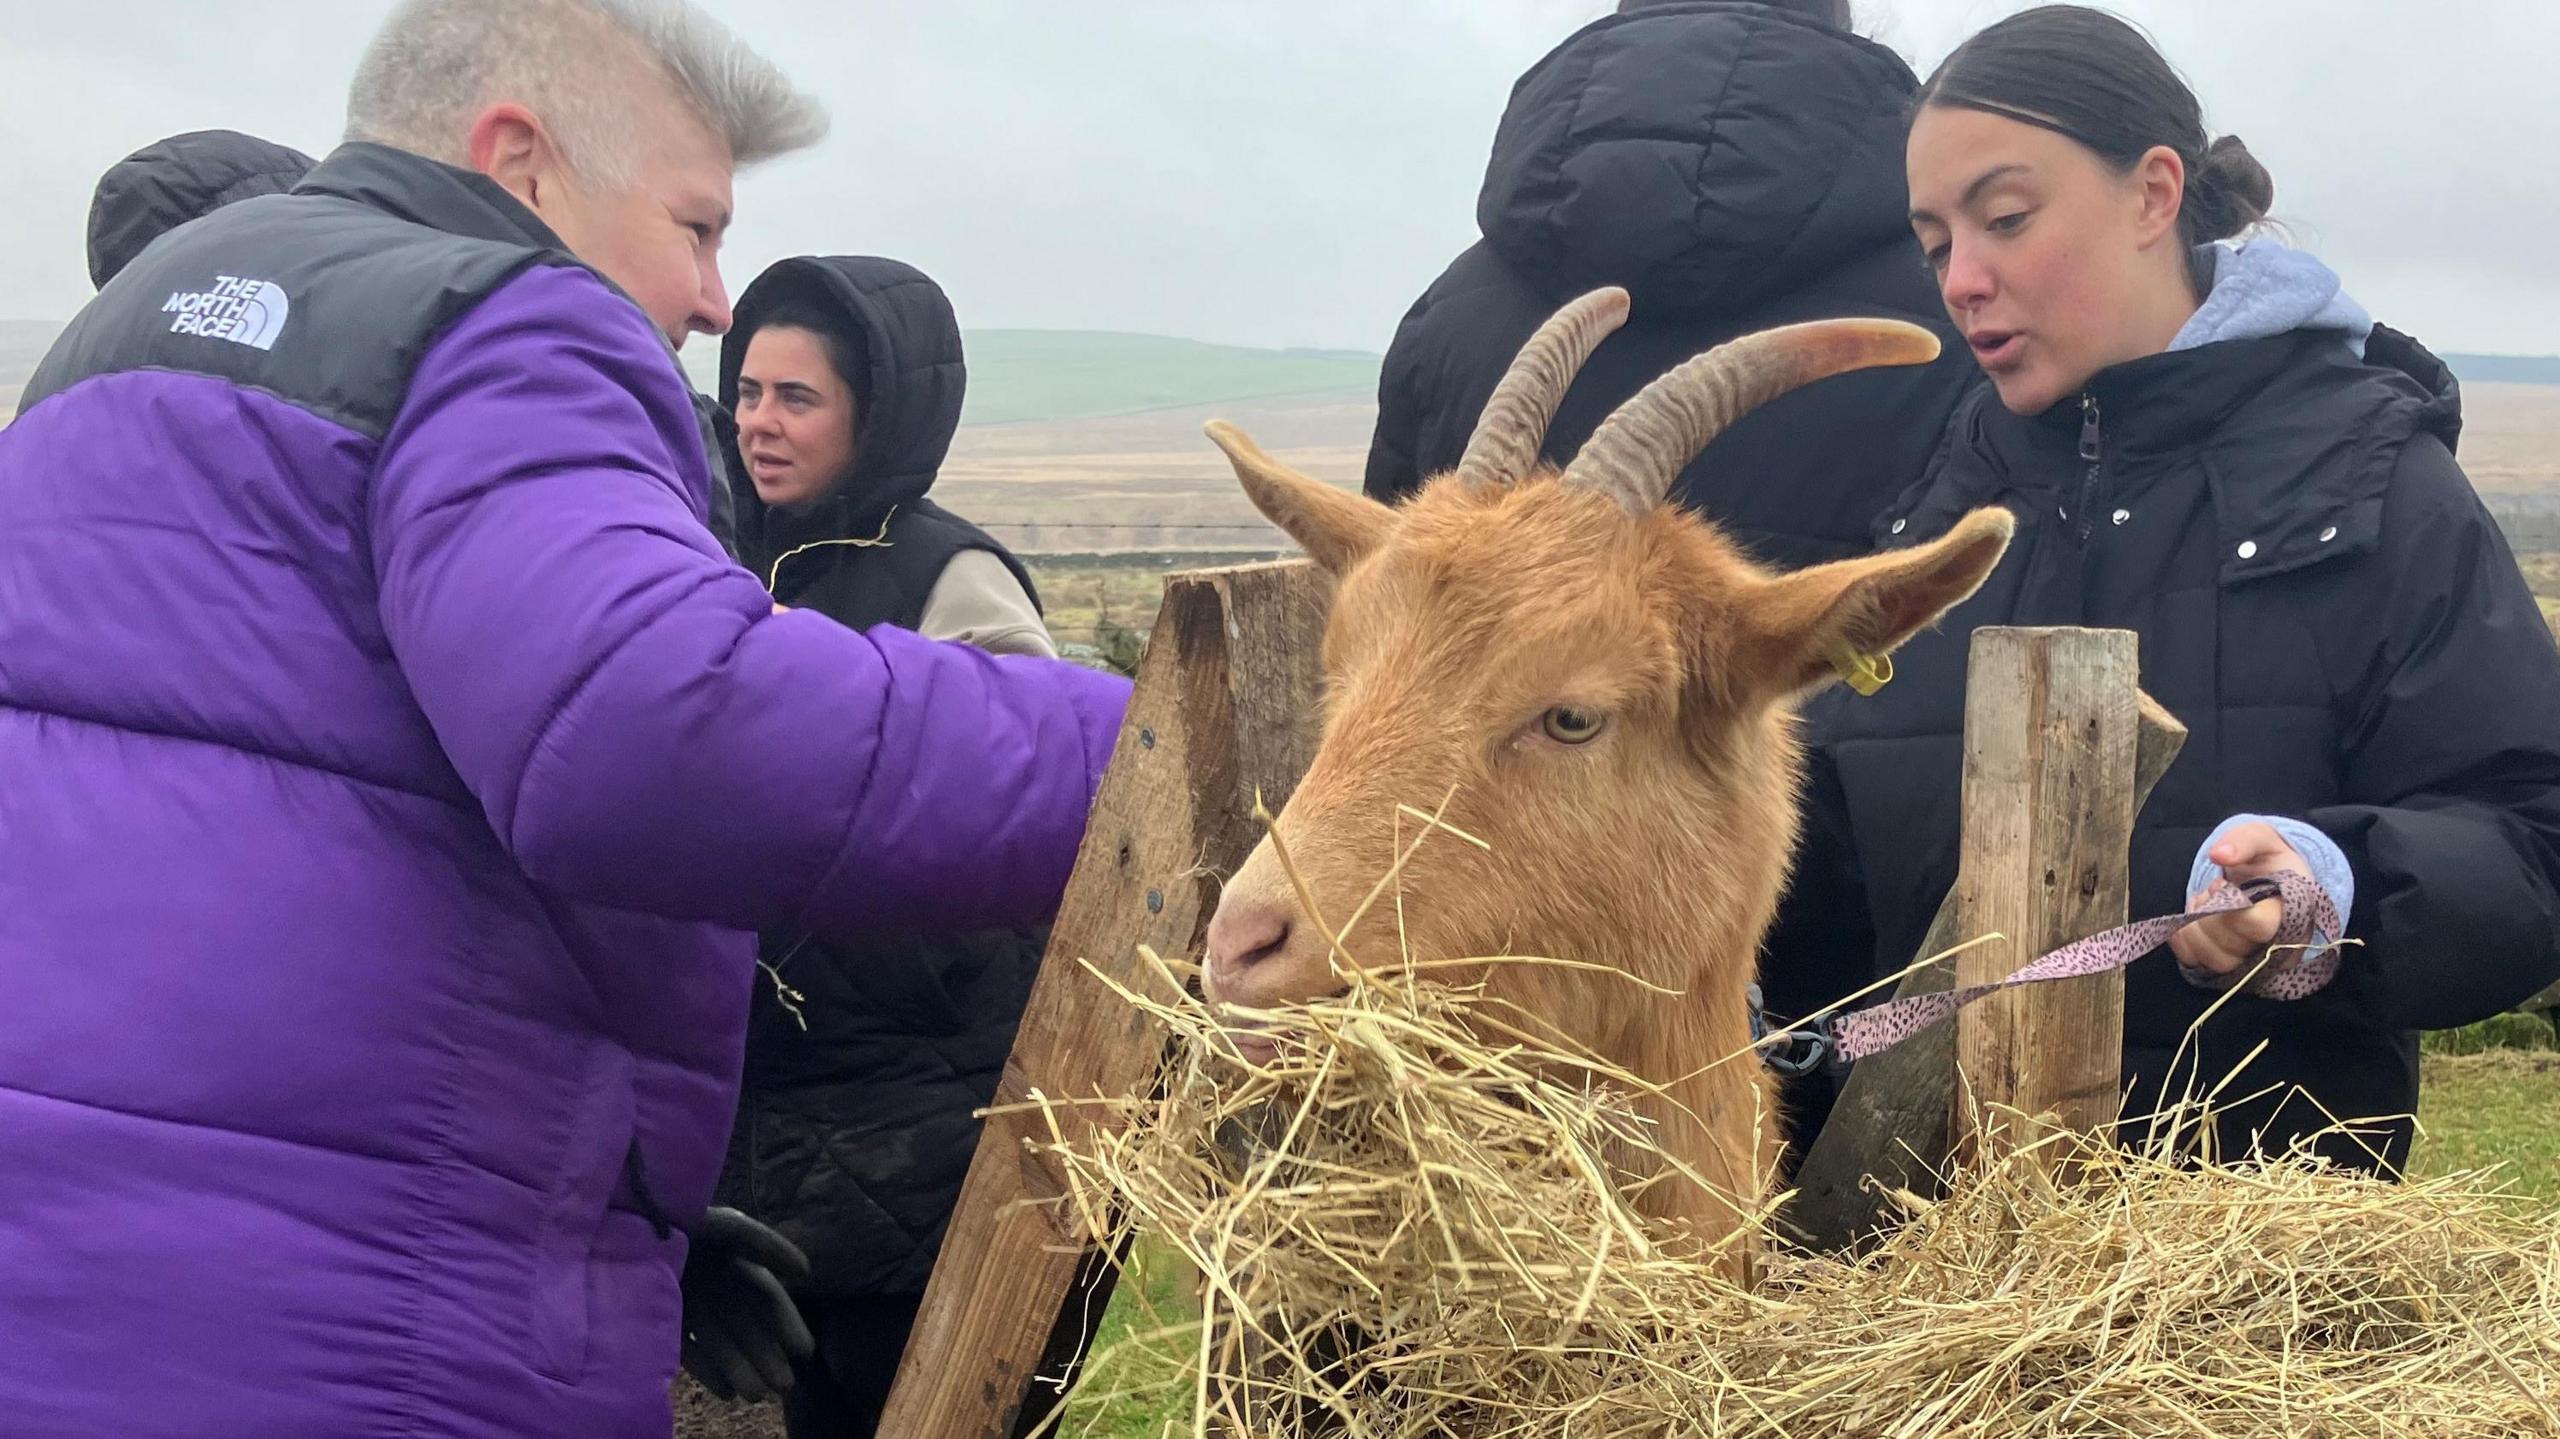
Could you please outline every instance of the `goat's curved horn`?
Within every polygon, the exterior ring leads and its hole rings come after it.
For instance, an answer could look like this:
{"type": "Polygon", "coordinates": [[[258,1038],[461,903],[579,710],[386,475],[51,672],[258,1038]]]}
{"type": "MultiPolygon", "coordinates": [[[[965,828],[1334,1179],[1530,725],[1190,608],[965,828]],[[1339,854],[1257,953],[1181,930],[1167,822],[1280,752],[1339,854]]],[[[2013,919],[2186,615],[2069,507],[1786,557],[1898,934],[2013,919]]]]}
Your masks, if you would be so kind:
{"type": "Polygon", "coordinates": [[[1790,325],[1744,336],[1700,354],[1653,382],[1606,419],[1565,470],[1568,483],[1616,495],[1631,513],[1642,515],[1662,504],[1674,479],[1723,429],[1759,405],[1815,380],[1863,368],[1927,363],[1941,350],[1933,333],[1910,323],[1879,319],[1832,319],[1790,325]]]}
{"type": "Polygon", "coordinates": [[[1578,372],[1601,341],[1625,323],[1631,306],[1628,294],[1623,288],[1607,287],[1584,294],[1557,311],[1528,340],[1489,399],[1455,472],[1465,484],[1472,486],[1504,484],[1521,478],[1536,462],[1549,424],[1578,372]]]}

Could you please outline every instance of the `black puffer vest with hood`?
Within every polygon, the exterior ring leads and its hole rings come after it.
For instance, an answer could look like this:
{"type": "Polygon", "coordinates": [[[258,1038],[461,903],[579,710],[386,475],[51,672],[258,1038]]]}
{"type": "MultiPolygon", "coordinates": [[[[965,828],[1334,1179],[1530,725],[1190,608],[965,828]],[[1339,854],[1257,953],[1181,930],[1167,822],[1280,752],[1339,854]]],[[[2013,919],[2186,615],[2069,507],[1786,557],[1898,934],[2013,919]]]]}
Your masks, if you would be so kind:
{"type": "Polygon", "coordinates": [[[766,314],[786,303],[812,306],[837,323],[834,333],[864,372],[847,378],[857,396],[858,436],[853,471],[823,495],[802,505],[769,506],[756,494],[743,463],[731,464],[739,556],[788,605],[816,610],[857,629],[884,623],[915,629],[944,567],[962,550],[982,550],[1000,558],[1038,604],[1031,578],[1005,546],[928,497],[960,421],[967,379],[961,334],[949,299],[934,281],[909,265],[879,256],[789,258],[767,269],[741,296],[721,351],[720,404],[734,412],[745,347],[766,314]],[[881,540],[877,547],[830,544],[845,539],[881,540]]]}
{"type": "MultiPolygon", "coordinates": [[[[816,1300],[920,1293],[978,1140],[974,1110],[990,1101],[1046,943],[1044,928],[963,933],[766,934],[750,1025],[739,1114],[720,1188],[721,1200],[776,1226],[811,1257],[816,1300]]],[[[732,454],[741,559],[762,576],[779,571],[778,598],[856,628],[916,624],[941,569],[964,548],[994,552],[1031,588],[1018,562],[990,537],[925,498],[958,424],[965,380],[959,329],[941,289],[911,266],[866,256],[787,260],[766,271],[741,297],[721,356],[721,401],[733,407],[747,339],[782,299],[812,300],[845,325],[846,350],[866,357],[866,374],[854,380],[860,414],[854,473],[813,504],[787,509],[764,504],[732,454]],[[794,547],[823,540],[884,535],[886,547],[829,545],[789,557],[794,547]]]]}
{"type": "Polygon", "coordinates": [[[1969,352],[1947,320],[1908,224],[1903,155],[1906,123],[1918,81],[1886,48],[1789,12],[1735,0],[1687,0],[1596,20],[1520,77],[1497,133],[1477,212],[1483,240],[1460,256],[1407,313],[1385,358],[1366,492],[1393,502],[1455,464],[1485,403],[1522,343],[1561,303],[1602,284],[1629,289],[1632,320],[1592,356],[1547,433],[1546,458],[1567,461],[1613,408],[1690,356],[1747,332],[1820,317],[1879,316],[1919,323],[1940,334],[1944,352],[1932,365],[1838,377],[1774,401],[1737,422],[1686,469],[1671,493],[1715,520],[1762,559],[1789,568],[1867,551],[1872,516],[1924,472],[1951,408],[1980,378],[1969,352]]]}

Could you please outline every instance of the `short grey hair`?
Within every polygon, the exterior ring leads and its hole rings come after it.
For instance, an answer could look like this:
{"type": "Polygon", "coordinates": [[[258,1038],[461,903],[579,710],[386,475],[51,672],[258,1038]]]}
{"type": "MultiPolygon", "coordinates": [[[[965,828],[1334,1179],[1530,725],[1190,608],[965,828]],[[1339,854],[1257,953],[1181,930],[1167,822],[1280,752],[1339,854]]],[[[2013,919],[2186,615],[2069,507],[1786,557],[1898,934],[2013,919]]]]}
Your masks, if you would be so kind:
{"type": "Polygon", "coordinates": [[[802,149],[822,139],[829,121],[821,105],[792,86],[784,73],[687,0],[404,0],[382,27],[360,63],[349,97],[346,138],[381,143],[454,164],[467,164],[468,131],[474,118],[489,105],[513,100],[537,114],[582,182],[610,191],[630,185],[650,128],[643,122],[654,101],[674,100],[725,144],[739,168],[802,149]]]}

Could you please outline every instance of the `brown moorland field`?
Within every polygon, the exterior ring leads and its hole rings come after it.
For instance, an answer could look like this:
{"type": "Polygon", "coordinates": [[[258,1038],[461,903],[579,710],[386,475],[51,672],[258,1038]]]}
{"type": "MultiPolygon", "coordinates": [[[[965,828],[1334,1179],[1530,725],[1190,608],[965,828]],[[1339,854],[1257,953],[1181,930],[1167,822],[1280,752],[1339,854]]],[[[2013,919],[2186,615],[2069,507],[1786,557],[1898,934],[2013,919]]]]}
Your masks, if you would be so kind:
{"type": "Polygon", "coordinates": [[[2459,442],[2459,455],[2475,486],[2485,493],[2524,493],[2560,495],[2560,386],[2476,382],[2462,387],[2464,423],[2459,442]]]}
{"type": "MultiPolygon", "coordinates": [[[[1246,504],[1223,458],[1200,432],[1206,420],[1223,417],[1245,428],[1270,452],[1311,475],[1348,487],[1359,485],[1375,414],[1373,396],[1346,391],[1277,399],[1182,407],[1114,417],[971,426],[960,431],[935,496],[1025,552],[1227,550],[1286,545],[1246,504]]],[[[2560,549],[2560,386],[2482,383],[2465,386],[2460,458],[2493,510],[2514,532],[2519,550],[2560,549]]]]}
{"type": "Polygon", "coordinates": [[[1028,553],[1278,548],[1287,542],[1247,504],[1226,461],[1202,432],[1209,419],[1225,419],[1242,427],[1272,454],[1316,477],[1354,489],[1359,483],[1374,420],[1374,400],[1362,391],[1341,391],[1289,398],[1181,407],[1133,415],[964,427],[933,491],[937,501],[991,529],[1000,539],[1028,553]]]}

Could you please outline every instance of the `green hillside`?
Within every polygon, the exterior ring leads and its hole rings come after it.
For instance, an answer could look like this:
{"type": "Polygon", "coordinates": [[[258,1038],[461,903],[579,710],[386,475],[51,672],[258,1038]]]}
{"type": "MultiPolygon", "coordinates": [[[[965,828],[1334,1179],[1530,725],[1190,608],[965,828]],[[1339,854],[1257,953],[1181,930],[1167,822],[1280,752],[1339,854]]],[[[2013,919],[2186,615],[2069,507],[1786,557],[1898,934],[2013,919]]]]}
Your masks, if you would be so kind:
{"type": "Polygon", "coordinates": [[[1375,391],[1380,361],[1377,355],[1342,351],[1252,349],[1138,334],[1079,331],[987,330],[966,336],[971,380],[964,424],[1066,419],[1333,390],[1375,391]]]}
{"type": "MultiPolygon", "coordinates": [[[[1381,360],[1374,354],[1347,351],[1258,349],[1120,332],[1000,330],[969,331],[965,337],[970,382],[962,420],[965,426],[1063,420],[1326,391],[1374,392],[1381,360]]],[[[716,379],[717,343],[696,339],[683,353],[696,384],[708,390],[716,379]]]]}

